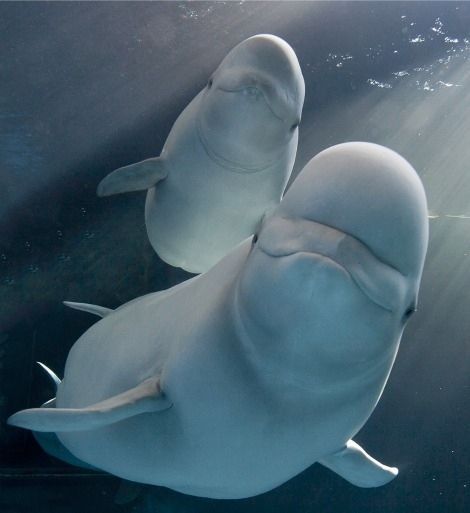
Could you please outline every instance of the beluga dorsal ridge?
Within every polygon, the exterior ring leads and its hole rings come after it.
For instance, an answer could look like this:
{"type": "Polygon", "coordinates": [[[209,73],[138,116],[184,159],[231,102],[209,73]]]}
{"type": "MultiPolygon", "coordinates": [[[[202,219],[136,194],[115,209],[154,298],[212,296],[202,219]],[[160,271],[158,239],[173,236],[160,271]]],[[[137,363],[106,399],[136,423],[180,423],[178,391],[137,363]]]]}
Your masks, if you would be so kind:
{"type": "Polygon", "coordinates": [[[298,132],[305,92],[304,79],[296,56],[292,48],[279,37],[263,34],[248,38],[230,51],[209,79],[206,86],[183,111],[174,124],[159,156],[126,166],[111,173],[100,182],[97,192],[101,196],[137,190],[148,190],[145,211],[147,233],[152,246],[162,259],[168,263],[194,273],[205,272],[236,245],[254,232],[265,211],[279,203],[292,170],[297,150],[298,132]]]}
{"type": "Polygon", "coordinates": [[[62,382],[58,387],[55,407],[23,410],[10,417],[8,423],[38,431],[54,431],[58,437],[52,452],[133,481],[164,486],[192,495],[229,499],[253,496],[275,488],[317,461],[357,486],[376,487],[391,481],[399,471],[373,458],[353,439],[375,408],[389,376],[407,320],[415,310],[428,237],[427,207],[423,186],[411,165],[391,150],[369,143],[347,143],[324,150],[305,166],[278,206],[264,218],[255,236],[244,241],[207,272],[170,289],[138,298],[109,313],[81,336],[69,353],[62,382]]]}

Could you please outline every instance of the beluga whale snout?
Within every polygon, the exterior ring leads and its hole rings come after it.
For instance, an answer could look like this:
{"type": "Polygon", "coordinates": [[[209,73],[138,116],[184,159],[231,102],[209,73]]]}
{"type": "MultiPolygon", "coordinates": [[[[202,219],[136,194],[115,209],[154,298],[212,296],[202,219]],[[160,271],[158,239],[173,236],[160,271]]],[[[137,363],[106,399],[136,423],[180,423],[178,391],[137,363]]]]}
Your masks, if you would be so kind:
{"type": "Polygon", "coordinates": [[[265,215],[254,237],[246,239],[209,271],[168,290],[140,297],[112,311],[77,305],[104,317],[81,336],[68,355],[63,381],[58,385],[56,398],[42,407],[20,411],[9,418],[8,423],[40,432],[57,432],[57,438],[48,438],[47,450],[67,461],[79,461],[130,480],[164,486],[193,495],[229,499],[249,497],[275,488],[317,461],[359,487],[377,487],[394,479],[399,471],[373,458],[353,440],[377,405],[393,365],[407,320],[415,309],[428,238],[427,206],[423,186],[411,165],[393,151],[370,143],[345,143],[321,152],[305,166],[278,206],[265,215]]]}
{"type": "Polygon", "coordinates": [[[297,148],[298,132],[305,92],[305,86],[300,66],[294,51],[286,42],[277,36],[263,34],[247,38],[230,51],[208,80],[206,86],[183,111],[174,124],[159,157],[129,165],[112,172],[100,182],[97,192],[101,196],[136,190],[148,190],[145,211],[147,234],[154,249],[165,262],[195,273],[206,271],[242,240],[253,233],[264,213],[279,203],[293,167],[297,148]]]}

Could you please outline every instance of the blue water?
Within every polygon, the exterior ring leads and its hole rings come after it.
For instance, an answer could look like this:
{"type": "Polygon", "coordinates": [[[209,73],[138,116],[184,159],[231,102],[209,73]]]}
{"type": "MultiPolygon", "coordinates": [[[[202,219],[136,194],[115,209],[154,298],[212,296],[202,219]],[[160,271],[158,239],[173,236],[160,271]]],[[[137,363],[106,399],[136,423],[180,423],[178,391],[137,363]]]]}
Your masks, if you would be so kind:
{"type": "Polygon", "coordinates": [[[470,5],[466,2],[101,2],[46,3],[5,2],[0,3],[0,311],[0,509],[1,513],[38,512],[221,512],[462,513],[470,510],[469,368],[470,346],[470,140],[470,5]],[[167,288],[191,276],[166,265],[155,256],[145,236],[142,193],[100,199],[95,196],[96,185],[110,170],[158,154],[174,120],[227,52],[241,40],[258,33],[273,33],[285,39],[295,49],[306,80],[306,95],[295,175],[312,156],[332,144],[354,140],[377,142],[398,151],[413,164],[423,180],[429,202],[430,244],[420,295],[419,310],[407,328],[392,375],[378,407],[356,439],[381,461],[401,468],[399,478],[383,488],[366,490],[353,487],[318,464],[272,492],[243,501],[218,501],[190,497],[158,487],[125,487],[118,478],[69,467],[45,455],[28,432],[7,427],[4,421],[14,411],[43,403],[54,392],[34,361],[42,360],[61,374],[68,351],[75,340],[93,321],[87,314],[65,310],[60,301],[70,299],[114,307],[143,293],[167,288]]]}

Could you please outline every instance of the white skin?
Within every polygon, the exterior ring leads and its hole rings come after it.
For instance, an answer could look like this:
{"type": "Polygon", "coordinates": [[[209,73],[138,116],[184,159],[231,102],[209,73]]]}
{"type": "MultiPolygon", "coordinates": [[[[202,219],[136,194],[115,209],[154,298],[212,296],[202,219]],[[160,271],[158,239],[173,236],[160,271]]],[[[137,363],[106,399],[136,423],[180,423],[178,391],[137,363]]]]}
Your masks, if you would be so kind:
{"type": "Polygon", "coordinates": [[[81,408],[120,393],[149,378],[159,376],[161,389],[172,407],[160,412],[142,414],[89,431],[57,433],[61,441],[79,459],[127,479],[166,486],[186,493],[217,498],[247,497],[273,489],[318,460],[358,486],[377,486],[391,480],[397,472],[368,457],[351,439],[371,414],[385,386],[407,318],[414,309],[427,243],[427,211],[423,189],[412,167],[388,149],[364,143],[351,143],[331,148],[310,161],[278,207],[263,223],[252,244],[247,240],[209,272],[165,292],[145,296],[118,309],[88,330],[72,348],[57,398],[57,408],[81,408]],[[362,198],[364,185],[370,188],[369,206],[353,202],[362,198]],[[378,212],[363,227],[363,212],[378,212]],[[402,224],[394,209],[406,213],[402,224]],[[387,197],[382,197],[382,186],[387,186],[387,197]]]}

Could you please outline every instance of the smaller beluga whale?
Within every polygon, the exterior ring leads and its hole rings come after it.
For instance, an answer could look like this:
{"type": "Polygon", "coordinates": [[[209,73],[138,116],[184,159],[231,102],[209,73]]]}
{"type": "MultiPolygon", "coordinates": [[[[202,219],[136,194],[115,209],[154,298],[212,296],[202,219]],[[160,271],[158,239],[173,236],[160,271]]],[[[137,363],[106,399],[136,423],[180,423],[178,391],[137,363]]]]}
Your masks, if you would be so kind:
{"type": "Polygon", "coordinates": [[[99,197],[131,191],[146,190],[145,223],[150,244],[164,261],[193,273],[200,273],[209,269],[237,244],[254,232],[265,211],[279,203],[292,170],[297,150],[298,131],[304,99],[305,86],[298,60],[292,48],[281,38],[271,35],[262,34],[248,38],[231,50],[208,80],[207,86],[193,99],[176,120],[159,156],[120,168],[107,176],[100,182],[97,191],[99,197]]]}
{"type": "Polygon", "coordinates": [[[278,206],[264,217],[255,235],[245,240],[207,272],[167,290],[142,296],[112,311],[78,305],[103,317],[71,347],[62,382],[49,371],[57,387],[57,396],[42,407],[20,411],[9,418],[10,424],[48,434],[43,447],[67,461],[99,468],[128,480],[163,486],[192,495],[227,499],[253,496],[274,489],[317,461],[357,486],[375,488],[395,478],[399,470],[377,461],[353,440],[375,408],[389,376],[406,323],[417,307],[417,297],[428,241],[427,203],[420,179],[409,163],[393,151],[374,144],[356,142],[338,145],[321,152],[305,166],[278,206]]]}

